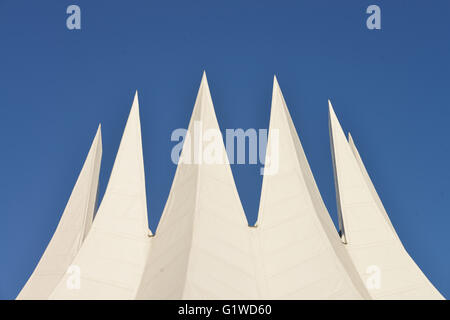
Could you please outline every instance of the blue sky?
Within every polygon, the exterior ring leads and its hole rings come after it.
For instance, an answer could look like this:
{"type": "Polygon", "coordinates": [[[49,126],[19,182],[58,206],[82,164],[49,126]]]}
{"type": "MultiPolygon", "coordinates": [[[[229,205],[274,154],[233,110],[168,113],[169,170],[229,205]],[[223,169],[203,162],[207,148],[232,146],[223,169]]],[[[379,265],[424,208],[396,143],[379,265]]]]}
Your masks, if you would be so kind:
{"type": "MultiPolygon", "coordinates": [[[[169,140],[172,130],[187,126],[203,70],[207,73],[220,128],[268,128],[273,74],[277,76],[323,198],[333,220],[337,220],[334,185],[328,133],[327,98],[331,99],[344,130],[351,132],[375,186],[406,249],[442,294],[450,298],[450,186],[448,124],[450,114],[448,98],[450,66],[449,18],[450,1],[396,1],[311,1],[110,1],[64,0],[42,1],[0,0],[0,228],[0,299],[15,298],[44,251],[68,199],[99,123],[103,131],[103,155],[100,190],[103,195],[135,91],[139,90],[150,227],[155,232],[175,171],[175,166],[170,160],[170,152],[175,143],[169,140]],[[70,31],[66,27],[66,7],[75,3],[81,7],[81,30],[70,31]],[[367,30],[365,9],[373,3],[381,7],[381,30],[367,30]]],[[[232,169],[244,208],[251,224],[256,220],[262,179],[259,173],[260,165],[233,165],[232,169]]]]}

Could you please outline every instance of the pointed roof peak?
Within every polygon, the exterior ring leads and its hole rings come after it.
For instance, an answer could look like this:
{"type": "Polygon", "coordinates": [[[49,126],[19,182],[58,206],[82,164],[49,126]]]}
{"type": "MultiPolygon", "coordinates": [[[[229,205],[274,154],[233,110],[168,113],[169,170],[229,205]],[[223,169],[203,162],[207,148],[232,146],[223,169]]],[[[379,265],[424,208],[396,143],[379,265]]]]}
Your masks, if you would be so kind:
{"type": "Polygon", "coordinates": [[[273,82],[274,88],[275,86],[279,87],[279,85],[276,74],[274,74],[273,82]]]}
{"type": "Polygon", "coordinates": [[[102,141],[101,126],[101,122],[98,126],[94,139],[92,143],[92,146],[96,146],[100,145],[101,147],[102,141]]]}
{"type": "Polygon", "coordinates": [[[96,137],[99,136],[101,137],[101,131],[102,127],[100,122],[99,124],[96,132],[96,137]]]}
{"type": "Polygon", "coordinates": [[[199,89],[198,94],[199,95],[204,95],[208,93],[209,93],[209,86],[206,74],[206,71],[203,71],[203,73],[199,89]],[[204,88],[207,90],[202,90],[204,88]]]}
{"type": "Polygon", "coordinates": [[[276,75],[274,75],[273,84],[273,91],[272,93],[273,99],[277,93],[279,95],[282,97],[283,97],[283,95],[279,84],[277,79],[276,75]]]}
{"type": "Polygon", "coordinates": [[[97,128],[96,135],[95,133],[94,141],[99,137],[101,140],[101,124],[100,122],[97,128]]]}
{"type": "MultiPolygon", "coordinates": [[[[134,99],[121,139],[105,194],[109,194],[113,189],[116,197],[120,197],[120,193],[126,193],[136,195],[135,201],[141,204],[143,209],[139,212],[134,213],[140,218],[142,223],[141,227],[146,229],[148,228],[145,192],[145,177],[143,161],[142,141],[138,97],[136,92],[134,99]]],[[[102,214],[109,215],[108,211],[102,210],[104,203],[105,195],[99,208],[98,212],[102,214]]]]}
{"type": "MultiPolygon", "coordinates": [[[[340,129],[341,132],[342,130],[342,128],[335,112],[330,100],[328,100],[329,110],[329,117],[331,124],[332,127],[335,127],[340,129]]],[[[342,132],[344,135],[344,136],[346,135],[342,132]]]]}
{"type": "Polygon", "coordinates": [[[330,115],[331,113],[335,114],[332,104],[330,99],[328,99],[328,105],[330,115]]]}
{"type": "Polygon", "coordinates": [[[17,297],[17,299],[48,299],[52,292],[57,286],[63,275],[77,254],[90,230],[96,206],[96,199],[98,188],[98,181],[101,164],[102,150],[100,124],[92,141],[90,148],[69,199],[63,212],[56,229],[47,247],[33,273],[17,297]]]}
{"type": "Polygon", "coordinates": [[[138,108],[139,106],[138,107],[139,100],[139,96],[138,91],[136,88],[133,100],[132,109],[136,103],[138,108]]]}
{"type": "Polygon", "coordinates": [[[129,114],[128,119],[130,119],[134,113],[139,115],[139,103],[138,92],[136,89],[135,94],[133,100],[133,101],[129,114]]]}
{"type": "Polygon", "coordinates": [[[203,114],[203,110],[212,108],[214,113],[214,107],[213,107],[211,95],[206,74],[204,70],[202,77],[200,85],[198,91],[193,113],[197,115],[196,117],[202,117],[199,115],[203,114]]]}
{"type": "Polygon", "coordinates": [[[274,75],[273,82],[273,92],[277,91],[281,92],[281,89],[278,81],[276,75],[274,75]]]}
{"type": "Polygon", "coordinates": [[[206,70],[203,70],[202,78],[201,80],[201,84],[205,84],[208,85],[208,82],[206,74],[206,70]]]}
{"type": "MultiPolygon", "coordinates": [[[[279,85],[279,84],[275,74],[274,76],[273,87],[272,95],[271,110],[271,116],[276,113],[280,114],[287,115],[289,119],[290,119],[290,114],[288,109],[284,98],[283,93],[279,85]]],[[[288,122],[293,120],[289,120],[288,122]]]]}
{"type": "Polygon", "coordinates": [[[354,141],[350,132],[348,132],[348,140],[351,145],[354,145],[354,141]]]}

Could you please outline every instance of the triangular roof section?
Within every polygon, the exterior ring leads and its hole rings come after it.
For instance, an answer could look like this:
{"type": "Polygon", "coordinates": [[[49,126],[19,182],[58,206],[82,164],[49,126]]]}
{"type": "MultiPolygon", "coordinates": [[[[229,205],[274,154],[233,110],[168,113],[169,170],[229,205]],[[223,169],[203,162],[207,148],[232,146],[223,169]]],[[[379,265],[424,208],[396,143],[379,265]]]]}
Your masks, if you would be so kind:
{"type": "Polygon", "coordinates": [[[361,172],[368,188],[369,188],[373,198],[377,205],[379,210],[383,215],[385,219],[387,224],[391,227],[393,234],[400,240],[396,232],[382,203],[370,178],[356,146],[353,139],[349,131],[348,136],[348,142],[355,158],[361,170],[361,172]]]}
{"type": "Polygon", "coordinates": [[[96,134],[76,183],[56,229],[47,247],[33,273],[19,294],[17,299],[38,299],[36,300],[48,299],[50,295],[64,275],[67,269],[78,252],[91,226],[95,209],[98,187],[99,175],[102,153],[101,127],[99,126],[96,134]]]}
{"type": "Polygon", "coordinates": [[[333,223],[322,200],[297,133],[288,110],[280,88],[275,76],[274,80],[269,135],[258,219],[255,234],[258,249],[260,276],[259,282],[264,297],[271,299],[355,299],[368,298],[368,294],[339,238],[333,223]]]}
{"type": "Polygon", "coordinates": [[[368,175],[353,141],[349,144],[347,140],[330,102],[329,103],[329,116],[331,147],[333,158],[338,206],[346,243],[346,247],[354,263],[372,298],[377,299],[439,299],[443,298],[426,277],[405,250],[393,227],[368,175]]]}
{"type": "Polygon", "coordinates": [[[50,298],[55,299],[134,299],[140,282],[150,243],[147,215],[145,180],[138,98],[137,91],[134,100],[118,151],[107,188],[91,229],[85,241],[68,272],[60,282],[50,298]]]}
{"type": "Polygon", "coordinates": [[[154,238],[152,240],[152,247],[138,295],[138,299],[249,299],[258,297],[252,260],[252,254],[247,221],[238,195],[218,124],[205,72],[202,79],[187,132],[183,142],[183,148],[169,196],[154,238]]]}

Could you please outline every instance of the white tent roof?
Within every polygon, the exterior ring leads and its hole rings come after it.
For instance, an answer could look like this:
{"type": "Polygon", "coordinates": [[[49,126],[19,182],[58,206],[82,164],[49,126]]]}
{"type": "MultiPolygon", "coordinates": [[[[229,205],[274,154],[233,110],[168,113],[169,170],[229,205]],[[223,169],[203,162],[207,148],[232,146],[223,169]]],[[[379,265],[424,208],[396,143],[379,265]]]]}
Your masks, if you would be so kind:
{"type": "Polygon", "coordinates": [[[352,141],[348,143],[330,102],[329,105],[329,113],[330,133],[334,167],[339,214],[346,243],[346,247],[359,273],[369,290],[370,295],[375,299],[439,299],[443,298],[426,277],[405,250],[393,227],[369,177],[356,148],[352,141]]]}
{"type": "Polygon", "coordinates": [[[67,204],[52,238],[33,273],[19,294],[17,299],[47,299],[58,283],[62,278],[81,246],[91,226],[96,203],[100,165],[102,153],[101,130],[99,126],[89,152],[67,204]]]}
{"type": "Polygon", "coordinates": [[[94,221],[91,227],[96,199],[102,147],[99,128],[80,175],[55,233],[33,274],[19,295],[19,299],[289,299],[439,299],[443,298],[424,275],[403,247],[369,177],[351,137],[348,144],[330,102],[329,107],[329,126],[337,195],[341,240],[323,202],[277,80],[274,78],[269,134],[258,218],[255,227],[249,227],[236,188],[216,116],[205,73],[201,82],[172,186],[155,237],[148,228],[145,180],[138,98],[136,93],[107,188],[94,221]]]}
{"type": "Polygon", "coordinates": [[[255,239],[257,243],[258,269],[262,270],[261,282],[264,298],[279,299],[357,299],[368,296],[366,291],[342,245],[331,219],[324,205],[317,187],[276,78],[274,78],[269,137],[266,155],[266,166],[274,166],[279,170],[271,170],[264,175],[255,239]]]}
{"type": "Polygon", "coordinates": [[[138,98],[136,93],[107,188],[91,229],[72,265],[79,267],[81,279],[80,288],[74,288],[67,285],[75,275],[66,274],[49,298],[56,299],[133,299],[136,295],[137,288],[140,282],[150,243],[147,215],[144,168],[143,160],[138,98]]]}
{"type": "Polygon", "coordinates": [[[259,297],[254,276],[253,258],[247,221],[235,185],[215,113],[205,73],[201,83],[188,129],[189,138],[185,138],[182,152],[170,193],[155,236],[152,240],[151,250],[138,296],[141,299],[250,299],[259,297]],[[204,154],[212,155],[212,160],[205,159],[204,154]]]}

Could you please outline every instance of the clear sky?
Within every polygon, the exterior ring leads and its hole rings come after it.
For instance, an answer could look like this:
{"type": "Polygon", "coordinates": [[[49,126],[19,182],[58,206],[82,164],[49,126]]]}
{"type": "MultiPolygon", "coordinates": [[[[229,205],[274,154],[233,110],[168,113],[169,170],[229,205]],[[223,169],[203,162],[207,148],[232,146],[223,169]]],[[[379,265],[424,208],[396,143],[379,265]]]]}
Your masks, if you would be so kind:
{"type": "MultiPolygon", "coordinates": [[[[327,99],[331,99],[344,130],[351,132],[375,186],[406,249],[440,292],[450,299],[450,172],[449,168],[450,148],[448,128],[450,109],[448,100],[450,65],[450,2],[356,0],[258,1],[141,1],[59,0],[47,1],[0,0],[0,281],[0,298],[14,298],[32,272],[56,227],[100,122],[103,130],[103,157],[99,192],[103,195],[135,91],[139,91],[150,229],[155,230],[170,189],[176,166],[170,161],[170,152],[175,143],[170,141],[171,131],[188,125],[203,70],[206,70],[220,128],[268,128],[273,75],[276,74],[326,206],[335,222],[337,218],[328,128],[327,99]],[[367,30],[365,9],[373,3],[381,7],[381,30],[367,30]],[[66,9],[72,3],[81,7],[81,30],[67,30],[66,9]]],[[[260,165],[233,165],[232,169],[243,205],[250,223],[256,221],[262,178],[259,174],[260,165]]]]}

